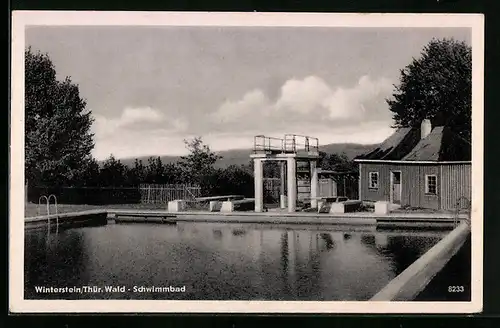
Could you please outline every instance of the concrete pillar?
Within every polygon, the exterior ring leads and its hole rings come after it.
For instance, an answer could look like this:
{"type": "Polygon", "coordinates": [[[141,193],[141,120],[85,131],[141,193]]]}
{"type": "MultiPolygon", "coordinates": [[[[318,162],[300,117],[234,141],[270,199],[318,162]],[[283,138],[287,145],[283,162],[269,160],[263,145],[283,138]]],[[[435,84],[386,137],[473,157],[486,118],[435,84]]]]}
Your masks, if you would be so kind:
{"type": "Polygon", "coordinates": [[[297,188],[296,165],[296,158],[287,158],[287,184],[288,206],[288,212],[296,212],[297,188]]]}
{"type": "Polygon", "coordinates": [[[232,201],[223,201],[221,204],[220,212],[231,213],[229,212],[234,212],[234,205],[232,201]]]}
{"type": "Polygon", "coordinates": [[[319,185],[318,170],[316,166],[316,162],[312,161],[311,163],[310,161],[311,179],[310,187],[311,193],[311,208],[316,208],[318,207],[318,203],[316,197],[318,197],[319,193],[319,185]]]}
{"type": "Polygon", "coordinates": [[[285,164],[287,164],[283,161],[279,161],[280,167],[280,207],[281,209],[285,209],[287,205],[286,204],[286,197],[285,193],[286,187],[286,169],[285,164]]]}
{"type": "Polygon", "coordinates": [[[255,160],[254,158],[254,178],[255,208],[255,212],[263,212],[263,164],[261,159],[256,158],[255,160]]]}
{"type": "Polygon", "coordinates": [[[375,202],[375,214],[388,214],[390,211],[389,206],[389,202],[383,201],[379,201],[375,202]]]}
{"type": "Polygon", "coordinates": [[[211,212],[215,212],[220,211],[222,206],[222,202],[220,201],[210,201],[209,204],[209,211],[211,212]]]}
{"type": "Polygon", "coordinates": [[[186,208],[186,202],[183,200],[174,200],[168,202],[168,212],[180,212],[185,210],[186,208]]]}

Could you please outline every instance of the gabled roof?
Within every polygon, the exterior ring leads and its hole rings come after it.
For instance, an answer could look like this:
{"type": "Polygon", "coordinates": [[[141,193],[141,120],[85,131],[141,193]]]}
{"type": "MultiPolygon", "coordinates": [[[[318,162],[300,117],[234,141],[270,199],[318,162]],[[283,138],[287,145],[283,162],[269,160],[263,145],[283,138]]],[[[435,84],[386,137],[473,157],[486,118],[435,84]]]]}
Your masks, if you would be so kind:
{"type": "Polygon", "coordinates": [[[442,144],[443,132],[444,127],[438,126],[433,129],[426,138],[420,140],[414,148],[406,155],[401,160],[416,161],[440,161],[441,148],[442,144]]]}
{"type": "Polygon", "coordinates": [[[420,138],[420,128],[400,128],[380,145],[372,151],[364,155],[359,156],[355,159],[368,160],[392,160],[437,162],[450,161],[471,161],[471,145],[459,137],[448,128],[441,126],[437,126],[432,129],[428,136],[423,139],[420,138]]]}
{"type": "Polygon", "coordinates": [[[420,139],[420,129],[404,128],[400,128],[374,149],[368,153],[356,157],[356,159],[392,160],[400,160],[416,146],[420,139]]]}

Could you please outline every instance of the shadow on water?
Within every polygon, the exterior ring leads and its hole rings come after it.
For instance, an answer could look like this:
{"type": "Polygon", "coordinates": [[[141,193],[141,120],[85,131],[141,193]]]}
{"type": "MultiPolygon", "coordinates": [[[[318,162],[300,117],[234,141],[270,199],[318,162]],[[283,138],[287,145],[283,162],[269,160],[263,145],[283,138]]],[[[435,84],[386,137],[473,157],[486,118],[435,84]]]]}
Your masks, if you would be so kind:
{"type": "MultiPolygon", "coordinates": [[[[25,284],[28,286],[71,286],[80,282],[86,265],[86,259],[90,254],[86,253],[82,232],[77,229],[69,229],[55,233],[51,233],[36,231],[30,232],[26,234],[26,239],[25,258],[29,258],[25,263],[25,284]]],[[[32,288],[25,290],[25,298],[33,298],[36,294],[32,288]]]]}
{"type": "Polygon", "coordinates": [[[167,225],[117,224],[100,227],[72,229],[49,235],[39,232],[26,232],[25,263],[25,298],[58,299],[126,299],[263,300],[367,300],[433,245],[440,238],[420,236],[408,233],[403,236],[396,234],[388,235],[377,232],[337,231],[324,231],[321,227],[301,228],[270,227],[263,225],[200,223],[183,223],[176,226],[167,225]],[[158,292],[140,293],[54,294],[36,294],[33,286],[74,286],[90,285],[101,286],[107,285],[140,286],[186,286],[186,292],[180,293],[158,292]]]}

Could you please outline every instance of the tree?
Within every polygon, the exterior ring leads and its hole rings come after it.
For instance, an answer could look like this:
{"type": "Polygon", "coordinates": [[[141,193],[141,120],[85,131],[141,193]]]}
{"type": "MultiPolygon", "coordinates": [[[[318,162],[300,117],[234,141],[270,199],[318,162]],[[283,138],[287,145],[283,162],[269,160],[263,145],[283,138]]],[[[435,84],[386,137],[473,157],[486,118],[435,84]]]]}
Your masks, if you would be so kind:
{"type": "Polygon", "coordinates": [[[160,157],[159,156],[155,158],[151,156],[148,160],[148,164],[146,168],[146,175],[145,179],[147,183],[163,183],[164,177],[164,166],[162,162],[160,157]]]}
{"type": "Polygon", "coordinates": [[[116,158],[111,154],[109,158],[105,160],[102,167],[100,171],[99,182],[102,186],[115,186],[115,187],[124,185],[127,179],[127,173],[128,169],[120,160],[116,160],[116,158]]]}
{"type": "Polygon", "coordinates": [[[164,165],[164,173],[165,183],[173,184],[184,183],[184,179],[182,167],[177,163],[168,163],[164,165]]]}
{"type": "Polygon", "coordinates": [[[127,171],[127,185],[132,186],[136,186],[142,183],[144,183],[145,179],[145,168],[142,162],[142,160],[138,160],[137,157],[134,162],[134,167],[133,167],[127,171]]]}
{"type": "Polygon", "coordinates": [[[68,76],[62,81],[56,80],[56,72],[53,64],[47,54],[33,53],[29,47],[25,52],[25,151],[26,155],[25,166],[26,177],[30,184],[43,184],[52,186],[75,183],[77,178],[82,176],[87,164],[91,165],[91,151],[94,146],[93,135],[90,130],[93,121],[90,110],[86,110],[86,101],[80,97],[78,85],[74,84],[68,76]]]}
{"type": "Polygon", "coordinates": [[[253,175],[240,166],[235,165],[231,165],[226,168],[217,170],[217,178],[216,191],[219,195],[236,194],[240,194],[248,197],[254,195],[254,180],[253,175]]]}
{"type": "Polygon", "coordinates": [[[182,156],[179,164],[180,164],[184,172],[185,180],[202,185],[205,179],[213,174],[214,168],[214,164],[222,157],[213,152],[208,145],[204,144],[201,137],[196,137],[191,140],[183,140],[189,152],[188,156],[182,156]]]}
{"type": "Polygon", "coordinates": [[[324,170],[331,170],[341,172],[357,172],[359,166],[355,162],[349,159],[344,153],[340,154],[330,154],[320,151],[320,157],[318,162],[318,166],[324,170]]]}
{"type": "Polygon", "coordinates": [[[430,119],[433,126],[447,126],[464,140],[471,142],[471,137],[472,63],[472,49],[465,42],[461,42],[451,39],[433,39],[424,47],[420,58],[415,59],[401,71],[400,82],[396,89],[392,99],[387,99],[388,107],[393,113],[395,127],[418,127],[424,118],[430,119]]]}
{"type": "Polygon", "coordinates": [[[79,186],[88,186],[93,187],[99,184],[100,176],[100,170],[98,162],[93,158],[81,164],[82,165],[81,170],[79,170],[75,176],[74,181],[74,185],[79,186]]]}

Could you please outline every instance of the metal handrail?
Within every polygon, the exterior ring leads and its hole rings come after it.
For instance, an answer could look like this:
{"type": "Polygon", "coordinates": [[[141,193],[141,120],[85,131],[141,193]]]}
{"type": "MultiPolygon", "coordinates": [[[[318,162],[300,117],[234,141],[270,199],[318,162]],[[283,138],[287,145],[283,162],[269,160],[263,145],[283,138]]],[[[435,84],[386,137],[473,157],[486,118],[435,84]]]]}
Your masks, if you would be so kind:
{"type": "Polygon", "coordinates": [[[461,209],[464,209],[469,211],[469,217],[466,221],[470,226],[471,220],[471,203],[470,199],[464,196],[462,196],[457,199],[455,207],[455,215],[454,222],[455,226],[458,224],[460,212],[461,209]],[[462,200],[465,200],[466,202],[466,206],[465,208],[460,206],[462,200]]]}
{"type": "Polygon", "coordinates": [[[263,135],[259,135],[254,137],[254,151],[269,151],[267,150],[283,151],[283,139],[279,138],[271,137],[267,137],[263,135]],[[272,144],[272,141],[279,141],[279,146],[275,145],[272,144]]]}
{"type": "Polygon", "coordinates": [[[43,195],[39,197],[39,201],[38,206],[39,204],[38,210],[40,211],[38,211],[41,216],[40,210],[41,202],[41,201],[44,197],[45,199],[47,210],[47,214],[48,216],[50,212],[48,199],[47,196],[43,195]]]}
{"type": "Polygon", "coordinates": [[[56,219],[56,232],[57,234],[59,225],[58,218],[58,210],[57,197],[53,194],[52,194],[48,196],[48,207],[50,207],[50,199],[53,198],[54,200],[55,209],[56,219]]]}
{"type": "MultiPolygon", "coordinates": [[[[56,228],[57,230],[59,225],[58,218],[58,210],[57,197],[53,194],[52,194],[47,197],[48,196],[43,195],[39,197],[39,208],[40,210],[41,202],[44,198],[45,199],[46,205],[47,215],[47,219],[48,229],[50,232],[50,201],[53,197],[54,201],[56,218],[56,228]]],[[[40,212],[39,210],[39,214],[41,214],[40,212]]]]}
{"type": "Polygon", "coordinates": [[[254,137],[254,152],[259,151],[271,151],[292,152],[296,153],[298,150],[303,151],[310,152],[312,149],[319,153],[319,139],[314,137],[292,134],[285,134],[283,138],[269,137],[262,135],[258,135],[254,137]],[[280,146],[272,144],[272,141],[280,141],[280,146]],[[298,138],[304,138],[303,142],[299,142],[298,138]]]}
{"type": "Polygon", "coordinates": [[[49,203],[50,206],[50,199],[53,198],[54,198],[55,212],[56,216],[58,213],[58,209],[57,198],[54,194],[50,194],[52,195],[49,195],[47,200],[49,203]]]}

